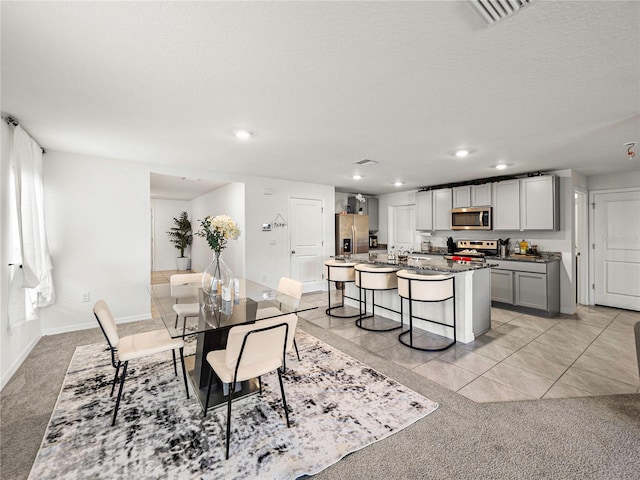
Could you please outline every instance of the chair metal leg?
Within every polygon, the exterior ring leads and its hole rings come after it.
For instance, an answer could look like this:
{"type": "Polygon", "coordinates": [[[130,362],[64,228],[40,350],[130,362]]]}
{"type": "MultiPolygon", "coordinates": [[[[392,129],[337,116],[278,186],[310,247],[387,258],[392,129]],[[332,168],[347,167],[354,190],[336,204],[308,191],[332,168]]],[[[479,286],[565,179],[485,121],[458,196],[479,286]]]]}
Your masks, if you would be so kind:
{"type": "Polygon", "coordinates": [[[258,376],[259,389],[259,393],[261,394],[263,393],[262,391],[262,387],[261,376],[258,376]]]}
{"type": "Polygon", "coordinates": [[[280,386],[283,403],[284,410],[287,424],[287,427],[290,428],[290,424],[289,419],[288,410],[283,384],[282,378],[282,374],[280,368],[277,369],[280,386]]]}
{"type": "Polygon", "coordinates": [[[184,356],[183,348],[182,346],[179,350],[180,352],[180,356],[182,367],[183,376],[185,385],[186,393],[187,398],[190,398],[189,395],[188,383],[186,370],[184,356]]]}
{"type": "Polygon", "coordinates": [[[121,375],[119,390],[114,411],[112,423],[112,426],[115,426],[116,419],[122,395],[124,383],[125,381],[128,364],[127,360],[125,363],[124,361],[122,376],[121,375]]]}
{"type": "Polygon", "coordinates": [[[207,413],[209,400],[210,396],[211,386],[212,381],[213,369],[214,368],[210,367],[208,382],[208,386],[206,399],[204,409],[204,415],[202,416],[206,417],[207,413]]]}
{"type": "Polygon", "coordinates": [[[113,395],[115,388],[116,383],[118,378],[119,368],[120,370],[121,363],[119,360],[118,363],[116,367],[116,370],[114,378],[112,383],[112,387],[111,391],[110,396],[114,396],[113,395]]]}
{"type": "Polygon", "coordinates": [[[230,425],[231,421],[231,414],[232,394],[235,389],[235,382],[230,384],[230,388],[228,396],[227,420],[226,437],[226,459],[230,458],[229,457],[230,433],[231,429],[230,425]]]}
{"type": "Polygon", "coordinates": [[[300,357],[297,345],[295,338],[294,337],[293,343],[296,353],[298,361],[300,361],[300,357]]]}
{"type": "Polygon", "coordinates": [[[173,361],[174,369],[174,373],[176,377],[177,375],[177,366],[176,359],[175,350],[172,350],[173,361]]]}

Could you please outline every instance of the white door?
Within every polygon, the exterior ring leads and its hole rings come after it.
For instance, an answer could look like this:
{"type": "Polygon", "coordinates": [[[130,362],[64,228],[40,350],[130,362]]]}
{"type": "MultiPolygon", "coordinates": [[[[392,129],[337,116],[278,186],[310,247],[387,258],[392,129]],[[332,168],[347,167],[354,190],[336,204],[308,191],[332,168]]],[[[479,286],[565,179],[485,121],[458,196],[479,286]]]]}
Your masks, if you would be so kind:
{"type": "Polygon", "coordinates": [[[291,277],[304,283],[304,292],[319,291],[323,288],[322,276],[323,272],[323,240],[324,236],[323,225],[323,209],[322,200],[316,199],[290,198],[290,244],[291,250],[290,263],[291,277]]]}
{"type": "Polygon", "coordinates": [[[414,246],[415,230],[415,205],[402,205],[398,206],[389,206],[389,222],[388,229],[389,235],[388,242],[388,248],[396,250],[413,250],[414,246]]]}
{"type": "Polygon", "coordinates": [[[640,190],[616,193],[594,193],[593,198],[594,208],[595,304],[635,310],[640,310],[640,213],[640,190]]]}

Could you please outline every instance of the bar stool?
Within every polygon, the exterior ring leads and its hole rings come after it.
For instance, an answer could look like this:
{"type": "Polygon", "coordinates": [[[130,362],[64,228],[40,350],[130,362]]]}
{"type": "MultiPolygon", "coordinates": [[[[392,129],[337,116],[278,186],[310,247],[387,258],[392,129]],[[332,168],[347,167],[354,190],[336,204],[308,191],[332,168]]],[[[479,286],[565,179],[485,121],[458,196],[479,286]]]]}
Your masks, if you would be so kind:
{"type": "Polygon", "coordinates": [[[398,282],[398,292],[401,299],[401,315],[403,318],[403,299],[409,300],[409,330],[402,332],[399,336],[399,341],[403,344],[414,349],[426,351],[442,351],[448,349],[456,343],[456,323],[455,300],[455,276],[436,274],[431,275],[427,274],[419,274],[413,271],[405,270],[401,270],[397,272],[398,282]],[[442,302],[452,299],[453,317],[453,324],[444,323],[439,321],[418,317],[415,318],[447,327],[453,329],[453,341],[441,347],[435,348],[427,348],[415,346],[413,340],[413,310],[412,306],[413,302],[427,302],[431,303],[442,302]],[[409,334],[409,339],[408,343],[403,337],[409,334]]]}
{"type": "Polygon", "coordinates": [[[339,318],[354,318],[359,316],[359,314],[349,315],[339,315],[331,312],[333,309],[344,308],[344,288],[341,289],[341,301],[340,305],[331,306],[331,282],[336,283],[336,290],[338,282],[346,283],[355,282],[355,272],[354,268],[357,263],[355,262],[337,261],[332,259],[332,260],[325,261],[325,277],[327,278],[328,286],[328,307],[325,312],[328,316],[339,318]]]}
{"type": "MultiPolygon", "coordinates": [[[[362,320],[375,317],[375,292],[380,291],[397,289],[398,279],[396,272],[400,269],[396,267],[375,266],[367,264],[359,264],[354,267],[355,273],[355,283],[359,290],[359,314],[355,323],[360,328],[370,331],[391,331],[402,327],[402,323],[395,327],[377,329],[363,326],[362,320]],[[372,313],[368,317],[366,314],[366,293],[368,289],[372,292],[372,313]],[[362,293],[364,290],[364,315],[362,309],[362,293]]],[[[379,306],[381,308],[387,308],[379,306]]]]}

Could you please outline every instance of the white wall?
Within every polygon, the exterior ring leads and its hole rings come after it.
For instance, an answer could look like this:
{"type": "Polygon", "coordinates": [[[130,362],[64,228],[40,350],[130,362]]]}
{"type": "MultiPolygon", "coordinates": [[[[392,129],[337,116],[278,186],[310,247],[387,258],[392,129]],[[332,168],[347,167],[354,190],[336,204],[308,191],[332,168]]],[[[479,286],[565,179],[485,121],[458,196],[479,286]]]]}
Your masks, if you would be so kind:
{"type": "MultiPolygon", "coordinates": [[[[240,230],[240,236],[235,240],[230,240],[222,254],[223,260],[231,270],[234,277],[245,277],[245,244],[246,240],[245,229],[245,185],[241,183],[231,183],[193,200],[190,208],[193,213],[192,222],[194,233],[200,230],[200,221],[207,216],[216,216],[222,214],[229,215],[237,224],[240,230]]],[[[203,271],[213,258],[213,252],[204,238],[195,235],[192,247],[192,270],[203,271]]]]}
{"type": "Polygon", "coordinates": [[[640,186],[640,168],[638,168],[638,160],[635,160],[636,169],[626,173],[620,173],[605,175],[592,176],[587,178],[587,182],[589,191],[594,190],[600,190],[624,188],[636,187],[640,186]]]}
{"type": "Polygon", "coordinates": [[[54,305],[42,310],[42,327],[45,334],[97,326],[92,310],[94,302],[102,298],[109,304],[115,317],[122,321],[149,318],[150,305],[147,289],[150,279],[150,237],[150,193],[149,168],[142,164],[54,152],[49,152],[44,163],[44,194],[46,209],[45,218],[53,267],[53,277],[58,299],[54,305]],[[85,292],[90,293],[90,302],[81,302],[81,295],[85,292]]]}
{"type": "MultiPolygon", "coordinates": [[[[9,246],[8,237],[8,193],[9,167],[10,161],[9,154],[12,141],[12,129],[2,120],[1,125],[0,182],[0,239],[0,390],[6,384],[41,337],[41,320],[33,320],[13,328],[9,327],[8,308],[10,299],[8,298],[10,270],[8,266],[9,260],[8,250],[9,246]]],[[[22,319],[24,319],[24,309],[22,309],[22,319]]]]}
{"type": "MultiPolygon", "coordinates": [[[[174,270],[177,268],[176,263],[176,259],[180,254],[180,252],[171,241],[167,233],[174,225],[173,218],[178,218],[183,211],[187,212],[192,224],[192,228],[195,228],[195,223],[190,211],[192,202],[183,200],[151,199],[151,208],[153,211],[153,236],[154,240],[153,251],[154,251],[153,266],[153,271],[174,270]]],[[[185,256],[190,256],[190,246],[185,251],[185,256]]]]}
{"type": "Polygon", "coordinates": [[[262,225],[273,221],[279,213],[289,223],[289,199],[293,197],[315,199],[321,199],[323,203],[324,239],[324,258],[334,255],[335,212],[334,214],[335,196],[334,187],[315,184],[254,177],[246,180],[246,216],[245,235],[247,258],[246,270],[247,278],[276,288],[280,276],[291,276],[290,261],[290,240],[288,227],[273,229],[269,232],[262,232],[262,225]]]}

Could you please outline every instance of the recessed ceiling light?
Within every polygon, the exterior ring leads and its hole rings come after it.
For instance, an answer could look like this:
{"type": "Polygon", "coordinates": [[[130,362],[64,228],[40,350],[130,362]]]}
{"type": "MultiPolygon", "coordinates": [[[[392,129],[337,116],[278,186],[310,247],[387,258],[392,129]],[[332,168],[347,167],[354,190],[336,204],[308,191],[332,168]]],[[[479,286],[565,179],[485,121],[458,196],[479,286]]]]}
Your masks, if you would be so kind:
{"type": "Polygon", "coordinates": [[[513,165],[512,163],[504,163],[502,162],[495,165],[492,165],[491,167],[499,170],[503,170],[513,165]]]}
{"type": "Polygon", "coordinates": [[[246,130],[240,129],[234,131],[234,135],[238,140],[245,141],[249,140],[252,136],[252,133],[246,130]]]}
{"type": "Polygon", "coordinates": [[[351,177],[355,180],[359,180],[363,177],[361,175],[357,174],[356,174],[351,177]]]}
{"type": "Polygon", "coordinates": [[[460,149],[455,152],[455,156],[459,158],[463,158],[469,155],[470,151],[466,149],[460,149]]]}
{"type": "Polygon", "coordinates": [[[398,187],[403,185],[403,182],[399,181],[395,181],[397,182],[394,182],[394,186],[398,187]]]}

